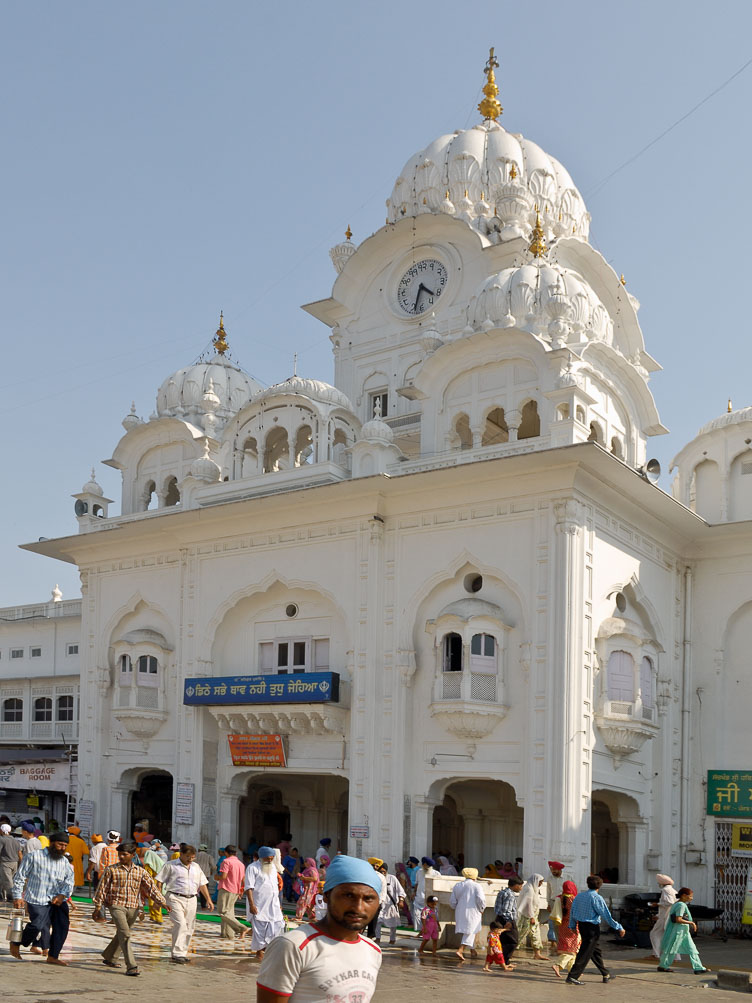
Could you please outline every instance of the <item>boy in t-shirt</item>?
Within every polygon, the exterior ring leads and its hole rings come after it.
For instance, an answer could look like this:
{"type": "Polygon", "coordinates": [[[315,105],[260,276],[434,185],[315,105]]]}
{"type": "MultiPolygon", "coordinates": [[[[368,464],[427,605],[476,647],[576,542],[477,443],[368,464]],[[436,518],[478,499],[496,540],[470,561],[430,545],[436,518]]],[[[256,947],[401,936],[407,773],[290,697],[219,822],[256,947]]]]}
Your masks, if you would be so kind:
{"type": "Polygon", "coordinates": [[[373,995],[382,958],[380,948],[362,933],[379,910],[380,877],[367,861],[343,855],[334,858],[327,871],[323,894],[327,907],[326,916],[319,922],[302,924],[296,929],[276,938],[268,945],[258,974],[256,1003],[322,1003],[334,993],[347,999],[352,994],[364,1003],[369,1003],[373,995]]]}

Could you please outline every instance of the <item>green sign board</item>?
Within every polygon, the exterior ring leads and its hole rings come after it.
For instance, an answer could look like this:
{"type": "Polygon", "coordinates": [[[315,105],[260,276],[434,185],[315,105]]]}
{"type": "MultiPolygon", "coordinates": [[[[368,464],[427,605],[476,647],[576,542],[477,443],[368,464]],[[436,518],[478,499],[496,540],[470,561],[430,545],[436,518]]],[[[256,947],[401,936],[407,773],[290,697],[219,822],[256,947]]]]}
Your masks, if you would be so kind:
{"type": "Polygon", "coordinates": [[[718,817],[733,817],[737,818],[752,817],[752,771],[708,771],[707,790],[707,814],[718,817]]]}

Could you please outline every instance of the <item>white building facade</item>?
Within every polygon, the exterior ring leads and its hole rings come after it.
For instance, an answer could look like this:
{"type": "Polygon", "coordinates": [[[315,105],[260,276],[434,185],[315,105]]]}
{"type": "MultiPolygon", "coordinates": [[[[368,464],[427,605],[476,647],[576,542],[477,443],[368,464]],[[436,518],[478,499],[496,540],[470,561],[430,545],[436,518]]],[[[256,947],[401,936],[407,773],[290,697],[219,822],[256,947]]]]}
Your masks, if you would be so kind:
{"type": "Polygon", "coordinates": [[[109,464],[122,472],[122,504],[115,516],[94,477],[75,497],[79,534],[27,547],[79,565],[82,584],[79,796],[93,802],[98,829],[125,826],[157,804],[172,837],[211,843],[277,839],[289,828],[299,848],[311,850],[325,834],[353,852],[392,860],[447,848],[476,865],[523,856],[527,871],[559,857],[580,880],[591,868],[618,872],[619,883],[648,885],[656,868],[670,872],[710,900],[717,886],[715,841],[731,824],[706,815],[706,771],[745,769],[742,732],[752,688],[743,655],[752,642],[752,503],[742,491],[752,414],[707,430],[678,456],[676,498],[648,480],[649,439],[664,432],[647,381],[658,366],[645,349],[635,299],[588,239],[589,213],[566,170],[535,144],[501,127],[491,62],[478,125],[438,139],[409,160],[393,187],[385,226],[357,247],[349,237],[331,251],[337,277],[330,297],[304,307],[331,329],[335,386],[296,376],[265,390],[230,360],[223,322],[214,339],[215,355],[164,380],[148,421],[131,411],[109,464]],[[234,765],[230,739],[263,743],[284,749],[284,765],[234,765]]]}

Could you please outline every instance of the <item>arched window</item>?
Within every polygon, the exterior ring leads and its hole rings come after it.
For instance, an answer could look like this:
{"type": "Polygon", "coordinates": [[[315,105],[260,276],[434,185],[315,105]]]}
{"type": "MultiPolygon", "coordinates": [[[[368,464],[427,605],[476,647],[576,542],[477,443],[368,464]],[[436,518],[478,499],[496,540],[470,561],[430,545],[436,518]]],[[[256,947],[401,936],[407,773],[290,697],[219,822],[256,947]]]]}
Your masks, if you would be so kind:
{"type": "Polygon", "coordinates": [[[615,435],[611,440],[611,453],[619,459],[623,459],[624,453],[622,444],[620,439],[615,435]]]}
{"type": "Polygon", "coordinates": [[[167,481],[165,493],[165,506],[168,507],[180,505],[180,493],[179,491],[176,477],[172,477],[167,481]]]}
{"type": "Polygon", "coordinates": [[[585,409],[581,406],[579,404],[576,408],[576,420],[585,425],[586,418],[585,409]]]}
{"type": "Polygon", "coordinates": [[[347,436],[344,428],[335,428],[332,444],[332,460],[342,466],[347,467],[347,436]]]}
{"type": "Polygon", "coordinates": [[[290,464],[288,434],[286,429],[282,427],[275,427],[270,430],[266,437],[264,457],[264,472],[273,472],[289,468],[290,464]]]}
{"type": "Polygon", "coordinates": [[[468,449],[472,448],[473,442],[473,438],[468,415],[462,412],[455,420],[454,425],[454,432],[460,449],[468,449]]]}
{"type": "Polygon", "coordinates": [[[52,699],[47,697],[41,697],[34,700],[33,715],[33,722],[48,722],[52,721],[52,699]]]}
{"type": "Polygon", "coordinates": [[[446,634],[443,640],[443,672],[457,672],[462,671],[462,639],[460,635],[454,632],[446,634]]]}
{"type": "Polygon", "coordinates": [[[641,661],[640,672],[640,693],[643,710],[643,716],[652,719],[655,700],[654,669],[652,660],[648,657],[644,656],[641,661]]]}
{"type": "Polygon", "coordinates": [[[313,462],[313,439],[311,425],[303,425],[298,430],[296,434],[295,447],[295,466],[299,467],[313,462]]]}
{"type": "Polygon", "coordinates": [[[604,444],[604,436],[603,431],[599,423],[593,420],[590,424],[590,432],[587,441],[591,442],[595,442],[602,445],[604,444]]]}
{"type": "Polygon", "coordinates": [[[521,412],[522,416],[520,425],[518,431],[518,440],[526,439],[532,437],[536,437],[540,435],[540,418],[538,414],[536,401],[527,401],[523,407],[521,412]]]}
{"type": "Polygon", "coordinates": [[[158,661],[155,656],[147,655],[140,655],[137,661],[137,670],[136,679],[139,686],[158,686],[158,661]]]}
{"type": "Polygon", "coordinates": [[[470,650],[470,668],[472,672],[491,675],[495,675],[497,670],[497,647],[495,638],[491,634],[480,633],[472,636],[470,650]]]}
{"type": "Polygon", "coordinates": [[[556,413],[556,420],[565,420],[570,417],[570,413],[569,404],[563,403],[557,406],[556,413]]]}
{"type": "Polygon", "coordinates": [[[150,479],[145,486],[142,498],[143,506],[143,510],[148,510],[155,509],[158,504],[158,498],[156,492],[156,485],[154,481],[150,479]]]}
{"type": "Polygon", "coordinates": [[[3,701],[3,712],[2,719],[4,723],[17,723],[23,721],[23,700],[16,698],[10,698],[3,701]]]}
{"type": "Polygon", "coordinates": [[[70,695],[57,697],[57,722],[72,722],[74,719],[74,698],[70,695]]]}
{"type": "Polygon", "coordinates": [[[119,659],[119,665],[120,671],[119,675],[120,679],[120,685],[130,685],[132,680],[132,663],[131,656],[127,654],[122,654],[119,659]]]}
{"type": "Polygon", "coordinates": [[[504,408],[496,407],[487,414],[482,440],[482,446],[487,446],[505,443],[509,441],[508,427],[505,420],[504,408]]]}
{"type": "Polygon", "coordinates": [[[625,651],[618,650],[610,653],[607,670],[608,700],[612,701],[627,702],[631,703],[634,699],[634,661],[631,655],[625,651]]]}

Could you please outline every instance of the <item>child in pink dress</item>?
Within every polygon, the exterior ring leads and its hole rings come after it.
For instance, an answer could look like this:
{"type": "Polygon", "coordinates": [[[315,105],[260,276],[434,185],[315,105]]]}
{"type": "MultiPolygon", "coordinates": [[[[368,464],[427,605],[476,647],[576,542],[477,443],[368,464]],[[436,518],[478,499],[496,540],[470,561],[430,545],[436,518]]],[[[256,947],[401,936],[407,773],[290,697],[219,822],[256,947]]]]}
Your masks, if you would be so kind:
{"type": "Polygon", "coordinates": [[[426,905],[421,912],[422,932],[422,941],[417,953],[424,953],[426,947],[429,941],[432,943],[432,954],[436,956],[438,941],[440,934],[438,919],[438,898],[435,896],[429,896],[426,900],[426,905]]]}

